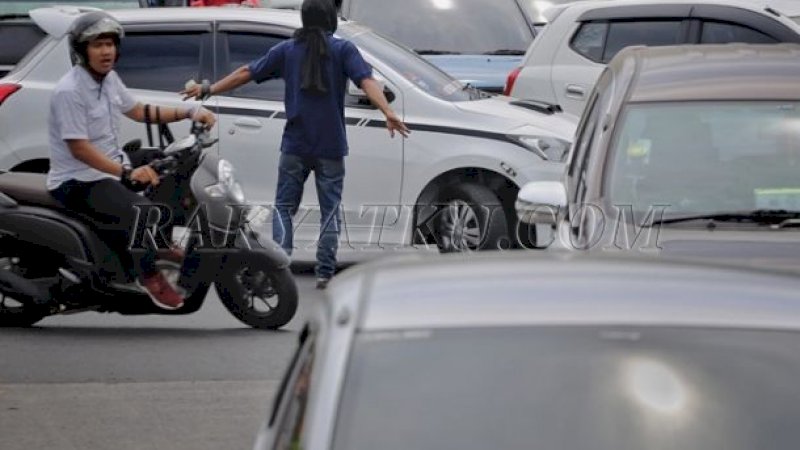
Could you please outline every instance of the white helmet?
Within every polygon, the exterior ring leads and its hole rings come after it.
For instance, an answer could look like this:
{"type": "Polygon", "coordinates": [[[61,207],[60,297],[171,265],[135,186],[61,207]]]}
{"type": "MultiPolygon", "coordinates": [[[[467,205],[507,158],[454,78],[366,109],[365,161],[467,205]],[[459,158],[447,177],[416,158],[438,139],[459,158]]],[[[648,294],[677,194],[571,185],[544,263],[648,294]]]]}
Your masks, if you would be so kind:
{"type": "Polygon", "coordinates": [[[86,50],[89,42],[101,36],[107,35],[113,39],[117,48],[117,60],[119,57],[119,47],[121,39],[124,35],[122,27],[115,19],[105,12],[99,11],[82,14],[72,25],[69,32],[69,41],[72,60],[73,64],[85,65],[87,61],[87,57],[86,50]]]}

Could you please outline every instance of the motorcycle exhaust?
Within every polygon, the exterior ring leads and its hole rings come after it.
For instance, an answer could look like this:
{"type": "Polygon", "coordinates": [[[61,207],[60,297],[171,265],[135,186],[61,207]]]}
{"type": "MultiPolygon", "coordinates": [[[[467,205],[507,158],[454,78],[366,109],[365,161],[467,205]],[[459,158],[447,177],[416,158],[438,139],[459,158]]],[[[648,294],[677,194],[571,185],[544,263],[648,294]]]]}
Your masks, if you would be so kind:
{"type": "Polygon", "coordinates": [[[33,281],[11,272],[7,271],[0,271],[0,293],[24,304],[29,304],[39,306],[47,305],[50,300],[50,295],[48,291],[33,281]]]}

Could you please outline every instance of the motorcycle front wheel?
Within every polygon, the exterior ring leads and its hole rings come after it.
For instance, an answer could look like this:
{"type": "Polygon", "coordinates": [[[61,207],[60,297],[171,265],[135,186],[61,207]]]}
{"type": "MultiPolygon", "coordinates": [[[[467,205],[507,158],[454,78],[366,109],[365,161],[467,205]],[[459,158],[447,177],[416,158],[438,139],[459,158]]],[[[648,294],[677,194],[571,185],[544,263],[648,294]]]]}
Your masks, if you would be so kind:
{"type": "Polygon", "coordinates": [[[298,304],[298,296],[297,287],[292,274],[289,268],[277,269],[259,268],[252,266],[245,265],[235,271],[226,271],[218,277],[215,283],[215,288],[221,301],[227,310],[241,322],[253,328],[266,329],[277,329],[287,324],[295,315],[298,304]]]}

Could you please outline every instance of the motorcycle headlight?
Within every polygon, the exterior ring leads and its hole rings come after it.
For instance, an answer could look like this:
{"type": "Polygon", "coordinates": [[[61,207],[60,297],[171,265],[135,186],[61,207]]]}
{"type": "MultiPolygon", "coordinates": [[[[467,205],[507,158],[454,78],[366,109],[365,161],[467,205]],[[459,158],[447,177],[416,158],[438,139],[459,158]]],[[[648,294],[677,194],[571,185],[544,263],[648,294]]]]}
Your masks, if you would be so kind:
{"type": "Polygon", "coordinates": [[[228,196],[232,197],[237,203],[245,203],[245,197],[244,192],[241,186],[235,179],[235,171],[233,166],[228,160],[219,160],[217,177],[218,183],[207,187],[206,192],[211,196],[217,198],[228,196]]]}
{"type": "Polygon", "coordinates": [[[526,148],[536,154],[544,160],[556,162],[565,162],[569,153],[571,145],[568,141],[553,137],[543,136],[515,135],[509,135],[509,137],[520,143],[526,148]]]}

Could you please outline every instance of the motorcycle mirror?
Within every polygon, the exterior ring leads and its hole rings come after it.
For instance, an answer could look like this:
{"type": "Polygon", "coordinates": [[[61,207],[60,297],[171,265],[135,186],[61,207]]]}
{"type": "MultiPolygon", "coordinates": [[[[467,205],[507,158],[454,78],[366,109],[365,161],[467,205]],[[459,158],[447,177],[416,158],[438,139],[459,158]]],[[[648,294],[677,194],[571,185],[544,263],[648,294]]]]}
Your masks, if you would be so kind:
{"type": "Polygon", "coordinates": [[[123,146],[123,151],[126,153],[132,153],[137,151],[142,148],[142,143],[141,139],[136,139],[128,142],[123,146]]]}

